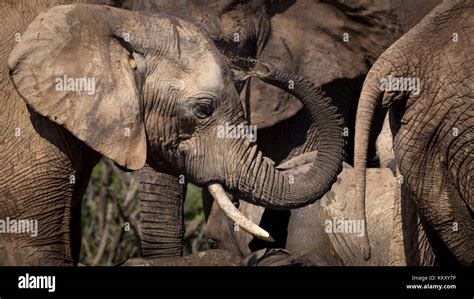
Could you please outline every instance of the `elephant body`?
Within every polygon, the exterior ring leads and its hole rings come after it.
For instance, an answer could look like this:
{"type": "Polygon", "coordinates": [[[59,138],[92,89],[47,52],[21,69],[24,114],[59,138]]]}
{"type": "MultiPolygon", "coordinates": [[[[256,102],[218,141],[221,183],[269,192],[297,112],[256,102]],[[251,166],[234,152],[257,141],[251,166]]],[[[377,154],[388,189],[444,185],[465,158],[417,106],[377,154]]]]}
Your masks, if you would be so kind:
{"type": "MultiPolygon", "coordinates": [[[[410,15],[398,15],[385,1],[379,5],[296,1],[269,6],[265,1],[218,3],[124,2],[122,6],[134,10],[150,8],[152,12],[132,12],[109,7],[82,5],[55,7],[63,2],[7,2],[0,4],[4,22],[0,34],[3,39],[0,62],[1,77],[0,140],[0,219],[38,220],[38,236],[0,234],[0,265],[75,265],[79,254],[81,199],[95,164],[104,156],[111,159],[124,170],[137,170],[148,164],[141,172],[143,246],[145,255],[177,256],[182,255],[184,186],[181,177],[200,186],[222,186],[236,198],[267,208],[259,220],[264,227],[271,222],[277,240],[273,246],[285,247],[302,254],[317,246],[328,249],[317,253],[318,260],[337,265],[434,264],[454,258],[465,264],[473,264],[472,178],[472,59],[470,38],[472,5],[465,1],[442,3],[379,57],[390,44],[415,24],[437,1],[425,2],[410,15]],[[375,157],[374,142],[389,107],[395,157],[402,181],[394,196],[373,203],[368,192],[365,206],[365,165],[375,157]],[[351,246],[342,245],[340,235],[326,233],[321,222],[337,217],[350,217],[359,221],[366,211],[368,233],[362,238],[344,233],[342,239],[351,246]],[[350,211],[339,205],[348,200],[330,200],[354,190],[336,181],[346,151],[350,157],[355,146],[356,202],[350,211]],[[54,89],[51,80],[66,76],[95,78],[98,94],[54,89]],[[216,132],[221,125],[245,125],[249,123],[259,126],[257,146],[245,138],[219,138],[216,132]],[[380,81],[388,76],[418,78],[421,83],[419,93],[381,90],[380,81]],[[291,159],[315,150],[319,152],[294,180],[287,171],[278,171],[274,164],[286,170],[291,159]],[[312,17],[305,36],[298,34],[303,28],[299,20],[314,12],[331,16],[331,23],[312,17]],[[301,77],[283,72],[269,64],[252,61],[246,58],[263,58],[286,70],[311,78],[315,85],[301,77]],[[371,242],[372,258],[367,259],[367,236],[371,242]],[[314,203],[309,207],[291,212],[272,210],[298,208],[314,203]],[[354,117],[359,94],[360,98],[357,126],[354,117]],[[386,220],[379,228],[376,215],[382,215],[386,220]],[[313,228],[312,232],[297,232],[303,227],[313,228]],[[337,193],[328,192],[335,180],[337,193]],[[258,76],[263,81],[247,80],[249,76],[258,76]],[[271,106],[262,101],[278,98],[271,106]],[[322,217],[309,218],[305,211],[322,217]],[[434,66],[425,57],[436,59],[434,66]],[[405,230],[416,235],[407,238],[405,230]]],[[[269,245],[255,240],[238,244],[239,255],[269,245]]],[[[391,157],[380,150],[378,160],[394,169],[391,157]]],[[[414,11],[411,3],[400,1],[399,11],[414,11]]],[[[378,190],[380,184],[368,189],[378,190]]]]}
{"type": "Polygon", "coordinates": [[[472,76],[474,70],[472,37],[474,25],[471,17],[474,7],[470,1],[445,1],[437,7],[418,24],[383,53],[374,65],[368,75],[363,88],[357,114],[355,163],[358,209],[363,209],[363,201],[365,194],[365,168],[368,138],[374,111],[380,107],[389,108],[391,128],[394,136],[394,149],[395,157],[405,189],[413,196],[414,205],[410,206],[411,210],[401,206],[406,219],[415,211],[423,224],[433,232],[428,241],[433,247],[442,248],[451,253],[451,257],[463,264],[470,265],[474,264],[474,234],[472,180],[474,155],[473,140],[474,125],[473,118],[473,95],[474,83],[472,76]],[[418,87],[415,83],[409,88],[391,88],[381,84],[394,78],[403,78],[418,81],[418,87]]]}
{"type": "MultiPolygon", "coordinates": [[[[387,3],[381,2],[372,5],[361,3],[329,3],[298,1],[293,6],[271,18],[271,34],[260,56],[262,59],[271,61],[281,68],[309,77],[322,86],[335,102],[344,118],[347,129],[347,161],[352,163],[352,156],[354,145],[355,117],[357,104],[364,79],[371,65],[383,51],[405,32],[413,26],[440,1],[430,1],[410,3],[405,1],[387,3]],[[332,16],[329,23],[326,18],[314,18],[314,12],[332,16]],[[346,30],[349,34],[347,48],[342,36],[346,30]],[[354,18],[354,14],[360,14],[359,18],[354,18]],[[393,31],[389,36],[386,31],[393,31]],[[368,38],[373,39],[369,44],[368,38]]],[[[258,126],[258,143],[264,152],[277,163],[287,161],[307,151],[311,144],[317,141],[317,135],[305,116],[306,112],[300,110],[301,105],[290,96],[252,79],[248,96],[250,109],[250,121],[258,126]],[[269,103],[267,99],[275,93],[285,101],[269,103]]],[[[376,153],[379,161],[371,166],[381,165],[395,171],[396,167],[392,149],[392,138],[387,118],[384,122],[384,112],[381,108],[376,114],[369,144],[369,163],[373,162],[376,153]],[[378,139],[377,152],[374,145],[378,139]],[[376,138],[381,129],[381,136],[376,138]]],[[[432,261],[431,246],[423,244],[408,246],[396,249],[402,257],[394,264],[418,264],[414,260],[406,258],[419,250],[429,256],[425,259],[432,261]]],[[[277,228],[285,225],[289,213],[280,211],[268,211],[273,223],[277,228]]],[[[425,238],[425,229],[420,227],[411,232],[420,236],[420,240],[425,238]]],[[[211,201],[210,196],[204,196],[205,201],[211,201]]],[[[279,246],[267,244],[261,246],[279,246]]],[[[348,264],[355,263],[349,260],[348,264]]]]}
{"type": "Polygon", "coordinates": [[[394,192],[397,186],[391,171],[387,169],[370,169],[368,173],[368,179],[371,186],[371,192],[367,205],[367,223],[370,223],[368,232],[369,238],[373,239],[373,258],[365,262],[360,253],[360,233],[354,232],[338,233],[336,229],[338,225],[345,225],[346,223],[338,223],[339,220],[355,220],[354,213],[355,202],[352,200],[354,192],[353,185],[353,169],[347,166],[339,176],[331,191],[327,193],[321,201],[307,207],[291,211],[291,216],[288,225],[288,235],[286,247],[290,252],[300,252],[316,251],[322,260],[332,264],[339,262],[340,265],[354,265],[358,266],[367,265],[391,265],[390,246],[394,232],[393,223],[394,216],[393,212],[394,198],[394,192]],[[334,231],[330,233],[330,227],[334,231]]]}

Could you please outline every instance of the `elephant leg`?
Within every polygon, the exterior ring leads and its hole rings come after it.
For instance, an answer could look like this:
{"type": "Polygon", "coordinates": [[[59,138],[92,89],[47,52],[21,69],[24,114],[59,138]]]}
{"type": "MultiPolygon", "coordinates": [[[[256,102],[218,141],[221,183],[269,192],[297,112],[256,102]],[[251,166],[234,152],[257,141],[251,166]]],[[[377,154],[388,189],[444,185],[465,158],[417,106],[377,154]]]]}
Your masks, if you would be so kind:
{"type": "MultiPolygon", "coordinates": [[[[429,228],[425,221],[420,218],[416,208],[415,197],[406,184],[397,183],[394,190],[393,215],[392,239],[390,245],[390,260],[389,262],[391,266],[436,266],[439,262],[439,255],[436,249],[430,241],[433,233],[429,228]]],[[[397,169],[397,180],[399,183],[400,173],[397,169]]]]}
{"type": "Polygon", "coordinates": [[[185,230],[184,226],[183,207],[186,190],[186,183],[180,183],[178,177],[162,172],[158,172],[147,165],[140,171],[140,198],[141,210],[140,214],[141,232],[141,243],[143,256],[148,257],[154,256],[165,257],[181,256],[183,253],[184,234],[185,230]]]}
{"type": "Polygon", "coordinates": [[[10,120],[21,128],[21,136],[5,136],[0,163],[2,167],[0,178],[0,219],[4,225],[0,225],[0,265],[31,266],[54,266],[58,265],[65,266],[78,264],[81,234],[81,207],[82,197],[88,184],[93,167],[100,159],[100,155],[75,138],[64,129],[50,122],[33,111],[27,112],[20,98],[14,98],[9,102],[16,103],[22,118],[10,120]],[[10,221],[9,230],[5,231],[7,219],[10,221]],[[13,219],[16,223],[11,225],[13,219]]]}
{"type": "MultiPolygon", "coordinates": [[[[81,241],[81,208],[82,196],[88,184],[93,165],[89,165],[86,161],[82,166],[76,165],[57,151],[48,151],[45,148],[44,157],[49,157],[41,163],[17,163],[18,175],[9,179],[0,192],[0,217],[4,228],[9,227],[5,233],[0,233],[0,266],[68,266],[77,265],[79,257],[81,241]]],[[[90,161],[99,159],[90,157],[90,161]]]]}
{"type": "MultiPolygon", "coordinates": [[[[0,217],[9,228],[9,232],[0,234],[0,266],[66,266],[77,265],[80,250],[81,226],[80,212],[82,192],[72,186],[67,186],[64,182],[68,177],[61,179],[57,177],[43,181],[45,188],[38,188],[30,189],[29,192],[34,191],[35,197],[24,198],[15,206],[1,212],[0,217]],[[12,233],[12,226],[10,226],[13,221],[16,221],[15,233],[12,233]],[[29,207],[26,209],[19,208],[24,205],[29,207]]],[[[15,194],[14,198],[8,196],[1,198],[1,202],[7,201],[11,202],[18,199],[15,194]]],[[[87,186],[88,178],[80,181],[85,181],[87,186]]]]}

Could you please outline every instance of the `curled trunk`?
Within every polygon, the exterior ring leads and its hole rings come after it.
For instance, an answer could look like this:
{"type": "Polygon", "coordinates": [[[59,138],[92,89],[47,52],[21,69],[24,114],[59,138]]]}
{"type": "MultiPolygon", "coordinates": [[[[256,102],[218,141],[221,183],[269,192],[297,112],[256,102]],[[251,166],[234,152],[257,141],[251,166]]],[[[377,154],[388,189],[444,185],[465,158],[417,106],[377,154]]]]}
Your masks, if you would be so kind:
{"type": "Polygon", "coordinates": [[[268,83],[284,89],[298,98],[304,105],[311,117],[312,122],[319,132],[318,148],[318,155],[307,173],[293,178],[283,174],[274,167],[272,161],[266,158],[257,150],[255,145],[251,145],[242,154],[240,162],[237,166],[240,177],[231,176],[225,184],[231,191],[237,193],[247,201],[267,208],[280,209],[288,209],[301,207],[313,203],[324,195],[331,187],[340,171],[344,157],[344,147],[345,143],[342,132],[342,117],[337,113],[337,109],[323,91],[308,81],[300,77],[282,72],[270,65],[258,63],[264,67],[264,71],[259,70],[252,74],[268,83]]]}

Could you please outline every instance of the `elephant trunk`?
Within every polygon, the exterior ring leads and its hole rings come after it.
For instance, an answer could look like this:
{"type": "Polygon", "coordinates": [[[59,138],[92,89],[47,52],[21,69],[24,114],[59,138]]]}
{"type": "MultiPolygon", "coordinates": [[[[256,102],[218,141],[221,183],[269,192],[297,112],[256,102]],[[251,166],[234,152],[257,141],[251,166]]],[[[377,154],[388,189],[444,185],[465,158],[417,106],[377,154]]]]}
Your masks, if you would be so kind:
{"type": "Polygon", "coordinates": [[[286,90],[295,96],[302,102],[312,118],[312,122],[319,132],[318,149],[318,154],[313,164],[306,174],[296,177],[285,175],[275,169],[272,161],[261,154],[254,145],[249,146],[243,154],[238,170],[240,174],[239,178],[232,177],[226,184],[232,192],[236,192],[247,201],[267,208],[280,209],[290,209],[304,206],[313,203],[324,195],[330,189],[341,169],[344,156],[344,140],[342,132],[342,118],[336,111],[336,107],[331,103],[331,99],[325,96],[324,92],[303,78],[281,72],[271,65],[259,63],[267,69],[263,71],[256,71],[255,75],[266,82],[286,90]]]}
{"type": "Polygon", "coordinates": [[[158,173],[146,165],[140,172],[140,200],[141,208],[140,215],[142,252],[145,257],[155,256],[168,257],[181,256],[183,252],[184,226],[183,213],[183,208],[186,184],[180,184],[177,177],[164,173],[158,173]]]}

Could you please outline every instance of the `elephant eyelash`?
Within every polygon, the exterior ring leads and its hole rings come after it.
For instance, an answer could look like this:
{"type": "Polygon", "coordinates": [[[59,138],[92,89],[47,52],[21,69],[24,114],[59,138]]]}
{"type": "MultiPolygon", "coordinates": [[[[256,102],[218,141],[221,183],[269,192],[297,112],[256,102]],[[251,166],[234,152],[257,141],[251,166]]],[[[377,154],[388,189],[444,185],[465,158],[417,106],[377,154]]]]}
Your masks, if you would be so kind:
{"type": "Polygon", "coordinates": [[[194,113],[198,118],[203,119],[209,117],[213,114],[214,110],[214,105],[212,105],[212,101],[207,102],[199,101],[200,102],[196,102],[192,103],[192,108],[194,113]]]}

